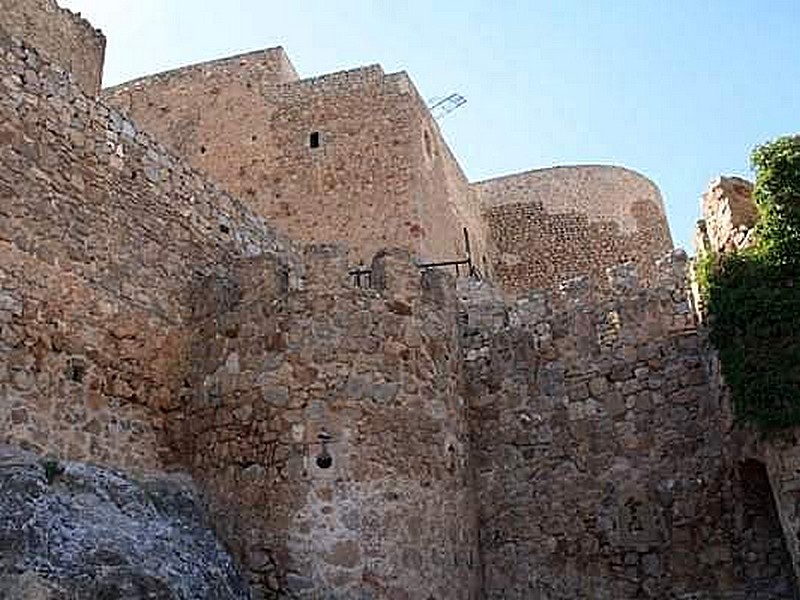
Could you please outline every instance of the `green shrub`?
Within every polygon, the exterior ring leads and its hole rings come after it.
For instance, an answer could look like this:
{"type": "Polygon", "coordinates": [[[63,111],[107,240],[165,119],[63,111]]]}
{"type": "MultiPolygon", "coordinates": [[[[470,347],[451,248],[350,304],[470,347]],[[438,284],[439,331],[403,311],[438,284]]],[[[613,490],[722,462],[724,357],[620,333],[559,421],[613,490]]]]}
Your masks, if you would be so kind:
{"type": "Polygon", "coordinates": [[[705,256],[698,263],[698,280],[708,309],[712,341],[718,350],[724,376],[731,390],[736,415],[740,419],[755,423],[766,429],[776,429],[800,424],[800,136],[789,136],[760,146],[752,153],[752,163],[757,173],[754,195],[759,211],[753,247],[737,253],[705,256]]]}

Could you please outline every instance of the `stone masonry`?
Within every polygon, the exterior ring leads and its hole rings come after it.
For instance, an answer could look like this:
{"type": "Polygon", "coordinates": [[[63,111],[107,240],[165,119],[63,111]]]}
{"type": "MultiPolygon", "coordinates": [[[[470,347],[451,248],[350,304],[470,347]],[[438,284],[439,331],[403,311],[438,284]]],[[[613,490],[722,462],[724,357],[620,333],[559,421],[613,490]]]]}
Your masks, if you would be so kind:
{"type": "Polygon", "coordinates": [[[161,436],[165,415],[175,408],[179,396],[180,328],[188,314],[191,282],[225,266],[235,256],[275,251],[284,246],[274,232],[244,210],[239,202],[210,185],[117,112],[88,98],[61,68],[47,62],[32,49],[3,36],[0,108],[0,248],[0,347],[2,351],[0,420],[4,423],[4,435],[38,451],[64,452],[76,460],[93,460],[127,466],[158,467],[166,450],[161,436]]]}
{"type": "Polygon", "coordinates": [[[476,200],[417,91],[405,73],[387,74],[377,65],[300,80],[280,47],[261,52],[206,63],[130,82],[103,92],[106,99],[245,201],[257,213],[280,225],[292,238],[305,242],[349,242],[351,264],[368,263],[380,247],[402,246],[427,260],[460,258],[465,255],[463,227],[469,227],[476,257],[487,256],[484,226],[476,200]]]}
{"type": "MultiPolygon", "coordinates": [[[[54,0],[0,0],[0,23],[8,34],[27,39],[30,43],[55,60],[67,71],[72,73],[75,81],[85,93],[94,96],[100,92],[106,42],[105,37],[80,15],[59,7],[54,0]]],[[[35,76],[35,71],[31,71],[28,76],[35,76]]]]}
{"type": "Polygon", "coordinates": [[[487,286],[470,284],[462,288],[466,394],[469,400],[485,599],[740,598],[794,598],[792,562],[785,546],[763,466],[757,462],[754,474],[743,470],[728,444],[729,416],[713,390],[706,362],[707,342],[698,329],[686,285],[686,256],[679,250],[659,267],[657,284],[642,288],[630,263],[609,272],[610,297],[595,297],[585,277],[567,282],[559,295],[531,293],[509,307],[487,286]]]}
{"type": "MultiPolygon", "coordinates": [[[[688,290],[685,253],[673,250],[657,188],[634,172],[608,167],[554,169],[469,185],[407,76],[372,67],[300,81],[280,48],[136,81],[95,99],[67,70],[71,49],[36,44],[63,17],[43,4],[21,31],[16,26],[34,3],[0,13],[0,441],[42,454],[118,468],[139,479],[167,471],[188,472],[202,493],[216,533],[234,557],[254,599],[352,600],[609,599],[796,600],[800,545],[800,453],[793,432],[768,441],[734,423],[724,383],[688,290]],[[419,259],[463,256],[463,227],[473,235],[473,258],[485,277],[454,277],[446,270],[420,270],[419,259]],[[569,252],[584,273],[561,266],[546,271],[537,260],[546,251],[569,252]],[[217,89],[207,107],[199,107],[193,93],[201,84],[217,89]],[[348,272],[356,262],[369,266],[369,276],[356,288],[348,272]],[[242,122],[213,122],[224,113],[242,122]]],[[[43,578],[31,556],[31,576],[43,578]]]]}
{"type": "Polygon", "coordinates": [[[281,47],[211,62],[139,79],[105,91],[105,98],[225,187],[240,196],[256,212],[269,219],[295,239],[307,242],[348,242],[351,264],[367,263],[382,246],[404,247],[427,261],[465,257],[463,228],[470,232],[473,264],[512,295],[531,287],[556,288],[562,279],[589,273],[600,286],[605,284],[604,270],[620,261],[638,262],[643,280],[648,282],[655,259],[673,247],[660,194],[654,183],[625,168],[596,166],[546,169],[470,184],[446,144],[437,125],[406,73],[387,74],[377,65],[300,80],[281,47]]]}
{"type": "Polygon", "coordinates": [[[245,561],[256,591],[268,597],[415,598],[479,598],[477,521],[470,468],[466,402],[459,390],[459,353],[453,280],[432,271],[422,281],[407,252],[381,253],[373,260],[373,289],[356,289],[346,277],[346,252],[334,246],[311,246],[305,254],[306,275],[299,290],[290,290],[281,265],[258,259],[244,261],[233,280],[214,280],[207,287],[226,291],[197,307],[192,385],[195,392],[187,408],[186,445],[194,475],[211,494],[215,522],[245,561]],[[330,466],[320,462],[322,432],[330,434],[330,466]]]}
{"type": "Polygon", "coordinates": [[[711,183],[702,200],[702,210],[704,218],[698,222],[695,240],[697,253],[709,252],[728,252],[744,248],[749,244],[751,231],[755,224],[758,216],[758,210],[752,197],[753,187],[752,182],[736,177],[720,177],[711,183]]]}
{"type": "Polygon", "coordinates": [[[490,180],[475,184],[483,203],[492,241],[497,252],[494,267],[495,278],[500,286],[516,294],[531,288],[555,288],[561,280],[579,276],[588,276],[595,287],[606,287],[605,269],[617,263],[629,261],[636,263],[643,283],[653,281],[655,260],[673,247],[660,193],[654,184],[637,173],[624,168],[601,166],[576,166],[545,169],[490,180]]]}

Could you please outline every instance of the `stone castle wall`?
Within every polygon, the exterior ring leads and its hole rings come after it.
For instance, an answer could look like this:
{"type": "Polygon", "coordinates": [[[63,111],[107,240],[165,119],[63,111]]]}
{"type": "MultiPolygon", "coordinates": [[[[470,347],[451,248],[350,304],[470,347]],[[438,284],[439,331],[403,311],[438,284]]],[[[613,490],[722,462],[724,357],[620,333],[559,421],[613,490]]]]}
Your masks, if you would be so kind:
{"type": "MultiPolygon", "coordinates": [[[[101,32],[93,28],[89,22],[68,10],[60,8],[54,0],[0,0],[0,34],[3,30],[9,35],[25,40],[74,76],[75,80],[86,93],[93,96],[99,93],[101,84],[106,42],[101,32]]],[[[27,75],[35,75],[37,68],[34,64],[27,75]]],[[[20,75],[25,75],[26,68],[20,75]]]]}
{"type": "Polygon", "coordinates": [[[158,467],[167,454],[164,423],[177,409],[180,389],[181,327],[191,312],[191,291],[196,281],[224,269],[235,257],[264,252],[280,252],[285,245],[268,226],[246,211],[240,203],[208,183],[116,111],[85,96],[62,70],[28,47],[4,37],[0,41],[0,290],[0,385],[3,440],[22,443],[39,452],[52,452],[76,459],[147,468],[158,467]]]}
{"type": "MultiPolygon", "coordinates": [[[[414,86],[405,73],[385,74],[378,65],[298,81],[289,68],[274,69],[265,65],[278,62],[274,49],[264,56],[257,53],[240,60],[217,61],[133,82],[105,91],[107,98],[177,151],[295,239],[307,242],[334,242],[346,239],[351,249],[351,263],[366,263],[383,246],[405,247],[429,261],[464,257],[463,227],[470,229],[475,256],[485,255],[485,226],[466,180],[414,86]],[[311,148],[311,134],[318,134],[319,148],[311,148]]],[[[288,64],[281,50],[280,64],[288,64]]]]}
{"type": "Polygon", "coordinates": [[[673,246],[660,193],[654,184],[637,173],[617,167],[599,166],[576,166],[544,169],[484,181],[474,185],[485,211],[490,233],[490,244],[497,250],[493,259],[495,279],[500,286],[513,293],[521,293],[528,289],[555,289],[561,280],[589,274],[599,286],[605,285],[605,269],[621,262],[637,262],[643,282],[651,281],[654,275],[652,268],[657,258],[673,246]]]}
{"type": "Polygon", "coordinates": [[[460,600],[479,598],[477,528],[469,466],[469,452],[465,402],[458,392],[459,358],[453,281],[430,273],[420,285],[420,274],[407,253],[380,254],[373,263],[375,289],[355,289],[347,278],[346,253],[337,247],[311,246],[306,254],[306,276],[299,290],[287,290],[284,272],[273,263],[257,260],[244,264],[236,282],[209,283],[230,291],[221,304],[205,303],[198,311],[195,382],[187,433],[195,476],[212,495],[214,518],[245,562],[255,589],[268,598],[434,598],[460,600]],[[321,469],[316,460],[322,450],[317,436],[324,431],[331,435],[332,466],[321,469]]]}
{"type": "Polygon", "coordinates": [[[211,186],[119,113],[87,97],[55,67],[25,47],[10,41],[2,50],[0,189],[3,201],[0,217],[0,416],[4,440],[44,453],[136,470],[158,470],[177,463],[192,469],[207,493],[220,532],[262,593],[313,597],[319,589],[338,590],[350,598],[369,592],[376,596],[477,598],[479,571],[476,522],[469,468],[465,404],[456,391],[459,368],[453,291],[433,274],[425,291],[410,257],[387,255],[376,263],[372,279],[381,291],[354,289],[348,278],[346,255],[311,249],[307,257],[308,273],[285,242],[231,197],[211,186]],[[319,431],[331,432],[332,469],[315,467],[319,431]],[[38,87],[13,75],[19,63],[38,63],[38,87]]]}
{"type": "Polygon", "coordinates": [[[563,167],[527,172],[470,185],[446,144],[428,108],[405,73],[386,74],[376,65],[298,81],[282,51],[270,51],[180,69],[106,90],[106,97],[223,185],[296,239],[306,242],[347,242],[351,248],[350,263],[366,263],[383,246],[405,247],[425,260],[445,260],[465,257],[464,228],[470,233],[474,265],[513,295],[530,288],[554,287],[563,279],[588,273],[604,284],[603,269],[624,260],[636,261],[646,282],[655,258],[673,246],[660,194],[652,182],[631,171],[615,167],[563,167]]]}
{"type": "MultiPolygon", "coordinates": [[[[300,253],[242,203],[205,180],[123,114],[86,96],[61,68],[9,36],[0,36],[0,438],[43,453],[135,469],[189,468],[205,491],[218,532],[247,572],[257,598],[503,599],[644,598],[792,599],[792,566],[798,567],[798,456],[793,438],[764,442],[733,426],[719,372],[689,303],[681,253],[649,270],[645,258],[671,245],[657,191],[639,176],[615,169],[573,168],[557,175],[525,174],[469,187],[407,77],[373,67],[299,82],[281,50],[243,56],[115,89],[110,96],[150,114],[175,112],[177,120],[159,133],[195,157],[233,166],[244,180],[273,183],[239,191],[252,207],[276,193],[316,202],[342,232],[348,191],[358,191],[358,209],[384,226],[359,239],[355,254],[319,243],[300,253]],[[581,242],[572,261],[595,255],[603,259],[583,266],[596,280],[605,262],[598,231],[644,271],[644,286],[637,283],[631,263],[615,270],[605,286],[584,278],[565,283],[562,295],[531,292],[510,306],[491,285],[462,281],[457,297],[451,280],[440,272],[420,274],[407,251],[380,252],[372,263],[371,288],[352,288],[346,271],[383,234],[433,258],[462,251],[460,226],[470,227],[477,253],[512,292],[537,282],[547,289],[563,271],[505,272],[493,249],[534,254],[533,221],[556,240],[561,233],[581,242]],[[258,152],[211,144],[236,128],[216,130],[197,116],[194,78],[215,82],[202,97],[217,114],[265,120],[239,123],[238,143],[269,134],[269,165],[258,152]],[[330,434],[330,466],[320,461],[322,432],[330,434]],[[309,131],[320,132],[320,148],[307,148],[309,131]]],[[[309,235],[336,229],[306,212],[275,219],[309,235]]],[[[541,245],[551,258],[562,250],[541,245]]]]}
{"type": "Polygon", "coordinates": [[[408,90],[396,80],[388,79],[379,66],[373,66],[301,81],[276,90],[268,100],[274,107],[270,125],[275,158],[264,169],[270,197],[259,203],[257,210],[284,224],[292,236],[310,242],[334,242],[342,239],[344,231],[354,253],[350,262],[368,262],[377,250],[401,239],[401,245],[415,251],[419,248],[422,228],[417,208],[411,199],[415,176],[411,147],[417,147],[411,97],[408,90]],[[319,148],[310,148],[310,134],[319,133],[319,148]]]}
{"type": "Polygon", "coordinates": [[[489,243],[488,229],[479,200],[470,185],[458,162],[443,137],[437,123],[406,73],[389,75],[408,88],[416,97],[414,104],[415,120],[418,124],[412,142],[418,146],[411,154],[417,176],[414,187],[413,201],[420,215],[421,236],[422,244],[418,251],[424,258],[436,260],[462,258],[466,255],[465,241],[462,236],[463,229],[468,230],[473,264],[480,269],[484,277],[490,277],[492,273],[488,258],[492,253],[489,243]]]}
{"type": "Polygon", "coordinates": [[[136,80],[102,91],[105,101],[135,118],[136,123],[198,169],[214,175],[218,181],[225,183],[230,192],[241,195],[248,189],[257,189],[265,185],[256,176],[256,166],[271,157],[268,151],[271,145],[267,135],[271,109],[263,100],[264,87],[296,80],[297,74],[282,48],[274,48],[196,65],[136,80]]]}
{"type": "Polygon", "coordinates": [[[742,454],[728,439],[731,423],[714,375],[708,370],[706,340],[697,328],[686,287],[685,255],[676,254],[660,268],[657,282],[646,288],[638,287],[631,264],[613,271],[610,298],[594,297],[587,279],[571,281],[560,297],[536,292],[509,307],[481,286],[462,287],[466,396],[469,402],[474,468],[478,497],[481,557],[484,565],[485,599],[752,598],[793,598],[792,561],[786,550],[765,470],[741,465],[742,454]]]}

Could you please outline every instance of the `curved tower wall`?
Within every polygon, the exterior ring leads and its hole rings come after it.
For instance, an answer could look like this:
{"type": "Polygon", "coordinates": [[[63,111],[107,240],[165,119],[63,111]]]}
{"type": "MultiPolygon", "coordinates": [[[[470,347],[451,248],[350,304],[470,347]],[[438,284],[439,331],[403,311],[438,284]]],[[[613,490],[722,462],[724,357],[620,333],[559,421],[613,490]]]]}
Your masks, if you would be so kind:
{"type": "Polygon", "coordinates": [[[249,574],[255,592],[269,598],[436,598],[442,600],[476,600],[479,581],[477,522],[470,475],[465,401],[459,390],[459,355],[455,295],[451,279],[432,272],[422,281],[408,253],[382,254],[373,263],[373,289],[356,289],[347,281],[345,251],[326,246],[312,246],[305,255],[305,277],[299,289],[288,289],[285,272],[265,258],[242,263],[234,279],[209,281],[205,298],[218,300],[197,307],[192,385],[195,391],[186,412],[185,446],[194,475],[208,492],[215,523],[249,574]],[[329,433],[329,466],[316,462],[322,451],[318,435],[329,433]]]}
{"type": "Polygon", "coordinates": [[[0,30],[4,30],[10,35],[21,39],[33,46],[73,75],[74,79],[85,93],[94,96],[100,92],[106,40],[103,34],[79,15],[59,7],[54,0],[0,0],[0,30]]]}
{"type": "Polygon", "coordinates": [[[542,169],[480,182],[473,185],[483,205],[491,242],[495,250],[492,260],[495,279],[507,292],[519,293],[531,288],[554,288],[564,279],[587,275],[601,288],[605,283],[605,269],[625,261],[636,262],[643,283],[652,282],[655,261],[673,246],[660,192],[652,182],[639,174],[624,168],[609,166],[572,166],[542,169]]]}

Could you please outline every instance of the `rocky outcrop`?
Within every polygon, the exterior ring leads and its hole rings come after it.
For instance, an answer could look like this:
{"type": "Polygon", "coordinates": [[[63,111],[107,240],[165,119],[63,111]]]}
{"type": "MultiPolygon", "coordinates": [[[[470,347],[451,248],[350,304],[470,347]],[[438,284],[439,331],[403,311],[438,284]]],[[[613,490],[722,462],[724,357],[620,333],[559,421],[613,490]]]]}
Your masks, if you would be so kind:
{"type": "Polygon", "coordinates": [[[231,559],[204,521],[201,504],[189,478],[179,476],[146,478],[136,481],[117,472],[77,463],[51,460],[8,446],[0,446],[0,597],[9,600],[37,599],[48,600],[147,599],[162,600],[243,600],[251,597],[231,559]]]}

